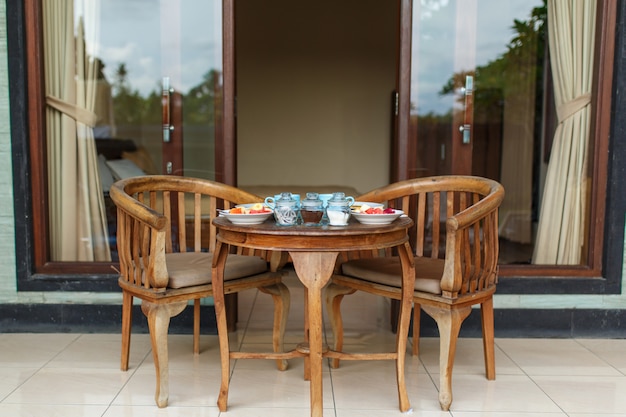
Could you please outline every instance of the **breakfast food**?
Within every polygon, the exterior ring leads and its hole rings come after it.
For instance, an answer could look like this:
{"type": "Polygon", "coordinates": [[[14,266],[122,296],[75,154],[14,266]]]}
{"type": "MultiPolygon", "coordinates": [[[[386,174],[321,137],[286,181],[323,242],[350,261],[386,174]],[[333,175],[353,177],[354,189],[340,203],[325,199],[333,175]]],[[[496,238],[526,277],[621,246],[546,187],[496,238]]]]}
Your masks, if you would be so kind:
{"type": "Polygon", "coordinates": [[[382,207],[371,207],[366,204],[364,204],[353,210],[357,213],[362,214],[394,214],[395,210],[392,208],[387,208],[383,209],[382,207]]]}
{"type": "Polygon", "coordinates": [[[229,209],[229,214],[257,214],[268,213],[272,211],[261,203],[255,203],[249,207],[241,206],[236,207],[230,210],[229,209]]]}

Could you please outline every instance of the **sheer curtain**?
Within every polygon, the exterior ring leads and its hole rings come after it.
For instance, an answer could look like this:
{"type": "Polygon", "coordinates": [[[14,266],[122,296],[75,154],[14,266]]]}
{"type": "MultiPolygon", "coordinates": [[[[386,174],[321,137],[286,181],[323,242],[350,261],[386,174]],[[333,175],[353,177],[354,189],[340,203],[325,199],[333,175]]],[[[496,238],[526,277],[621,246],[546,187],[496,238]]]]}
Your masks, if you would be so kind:
{"type": "Polygon", "coordinates": [[[580,264],[582,257],[582,251],[585,244],[585,214],[589,184],[588,171],[588,155],[590,112],[590,97],[592,78],[596,13],[596,1],[548,0],[548,30],[558,122],[547,172],[546,183],[541,206],[537,239],[533,259],[535,264],[580,264]]]}
{"type": "Polygon", "coordinates": [[[93,130],[97,117],[93,112],[96,100],[98,61],[95,54],[87,54],[86,45],[97,45],[97,29],[94,25],[99,7],[99,0],[75,0],[85,10],[77,22],[74,16],[74,0],[47,0],[42,2],[44,17],[44,49],[46,94],[47,148],[51,259],[57,261],[111,261],[111,256],[108,241],[104,200],[97,167],[97,158],[93,130]]]}

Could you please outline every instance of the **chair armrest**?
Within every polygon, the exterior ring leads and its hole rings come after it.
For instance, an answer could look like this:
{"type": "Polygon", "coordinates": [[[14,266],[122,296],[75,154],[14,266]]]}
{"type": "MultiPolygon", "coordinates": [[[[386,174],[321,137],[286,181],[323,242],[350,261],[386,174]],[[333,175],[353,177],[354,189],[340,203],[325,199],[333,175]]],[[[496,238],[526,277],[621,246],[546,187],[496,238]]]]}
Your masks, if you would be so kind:
{"type": "Polygon", "coordinates": [[[134,198],[127,194],[119,187],[119,183],[115,183],[110,190],[110,196],[118,208],[118,209],[122,208],[127,213],[136,219],[144,223],[150,227],[160,230],[164,230],[167,226],[167,218],[160,213],[141,203],[134,198]]]}
{"type": "Polygon", "coordinates": [[[444,270],[441,281],[442,295],[449,298],[456,298],[461,294],[471,293],[484,288],[495,283],[497,274],[498,250],[498,205],[485,204],[477,208],[484,200],[446,220],[446,244],[444,270]]]}
{"type": "Polygon", "coordinates": [[[118,217],[117,245],[122,278],[130,284],[152,289],[156,291],[164,291],[168,284],[169,276],[165,260],[165,247],[168,225],[168,221],[166,217],[129,196],[114,186],[111,190],[111,197],[117,205],[118,217]]]}
{"type": "Polygon", "coordinates": [[[496,189],[493,189],[486,197],[447,219],[447,228],[449,231],[451,227],[454,229],[462,229],[474,223],[488,214],[498,209],[504,197],[504,190],[501,186],[496,189]]]}

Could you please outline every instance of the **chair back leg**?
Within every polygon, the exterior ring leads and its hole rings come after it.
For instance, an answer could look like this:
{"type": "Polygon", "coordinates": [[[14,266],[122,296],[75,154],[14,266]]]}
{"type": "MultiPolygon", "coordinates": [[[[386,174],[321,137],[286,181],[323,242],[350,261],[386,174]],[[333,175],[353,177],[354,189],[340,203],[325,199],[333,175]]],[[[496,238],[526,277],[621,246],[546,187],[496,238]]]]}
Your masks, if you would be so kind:
{"type": "MultiPolygon", "coordinates": [[[[338,352],[342,351],[344,338],[342,317],[340,307],[341,302],[344,296],[354,293],[357,290],[330,283],[325,290],[325,294],[326,306],[330,321],[332,332],[334,338],[333,343],[333,350],[338,352]]],[[[335,369],[339,368],[340,359],[336,358],[332,358],[330,361],[331,368],[335,369]]]]}
{"type": "Polygon", "coordinates": [[[193,351],[194,355],[198,355],[200,352],[200,340],[199,342],[200,334],[200,309],[201,305],[200,303],[200,299],[194,299],[193,322],[193,351]]]}
{"type": "Polygon", "coordinates": [[[412,351],[412,355],[416,357],[419,356],[420,327],[421,323],[421,308],[420,304],[414,303],[413,310],[413,324],[412,351]]]}
{"type": "Polygon", "coordinates": [[[123,291],[122,310],[122,320],[121,343],[121,364],[120,369],[127,372],[129,364],[130,344],[132,321],[132,316],[133,296],[126,291],[123,291]]]}
{"type": "MultiPolygon", "coordinates": [[[[284,336],[290,305],[290,293],[288,288],[283,282],[277,284],[258,288],[262,292],[271,295],[274,303],[274,313],[272,343],[273,341],[273,351],[276,353],[284,352],[284,336]]],[[[287,369],[288,363],[286,359],[277,359],[276,363],[279,370],[283,371],[287,369]]]]}
{"type": "Polygon", "coordinates": [[[490,297],[481,304],[481,317],[483,340],[483,345],[485,366],[486,378],[489,380],[495,380],[496,376],[495,361],[494,334],[494,321],[493,298],[490,297]]]}

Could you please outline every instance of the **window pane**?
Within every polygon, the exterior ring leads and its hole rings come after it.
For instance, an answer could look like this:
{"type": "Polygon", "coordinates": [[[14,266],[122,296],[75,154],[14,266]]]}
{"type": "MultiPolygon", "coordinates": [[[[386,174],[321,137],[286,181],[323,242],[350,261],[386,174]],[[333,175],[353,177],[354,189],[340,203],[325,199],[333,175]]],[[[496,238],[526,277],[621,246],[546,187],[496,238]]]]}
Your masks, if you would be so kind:
{"type": "Polygon", "coordinates": [[[214,179],[214,155],[215,137],[221,115],[215,111],[221,98],[222,62],[222,43],[221,2],[216,0],[165,1],[151,0],[76,0],[60,6],[43,2],[46,55],[46,93],[54,98],[48,101],[47,115],[50,217],[50,246],[53,261],[115,261],[116,210],[108,196],[108,189],[115,180],[137,175],[169,173],[214,179]]]}
{"type": "MultiPolygon", "coordinates": [[[[547,58],[547,6],[540,0],[482,0],[450,1],[423,1],[414,3],[413,20],[411,95],[411,136],[416,142],[416,167],[412,176],[452,174],[468,174],[488,177],[500,181],[506,189],[506,196],[500,211],[500,264],[528,264],[539,258],[533,256],[540,212],[556,202],[546,201],[542,210],[541,205],[554,130],[555,119],[552,81],[546,77],[550,63],[547,58]]],[[[557,245],[559,239],[556,235],[550,244],[557,245]]],[[[580,256],[586,249],[581,247],[577,250],[580,256]]],[[[574,263],[586,263],[582,257],[574,263]]],[[[589,219],[582,219],[582,229],[589,219]]]]}

